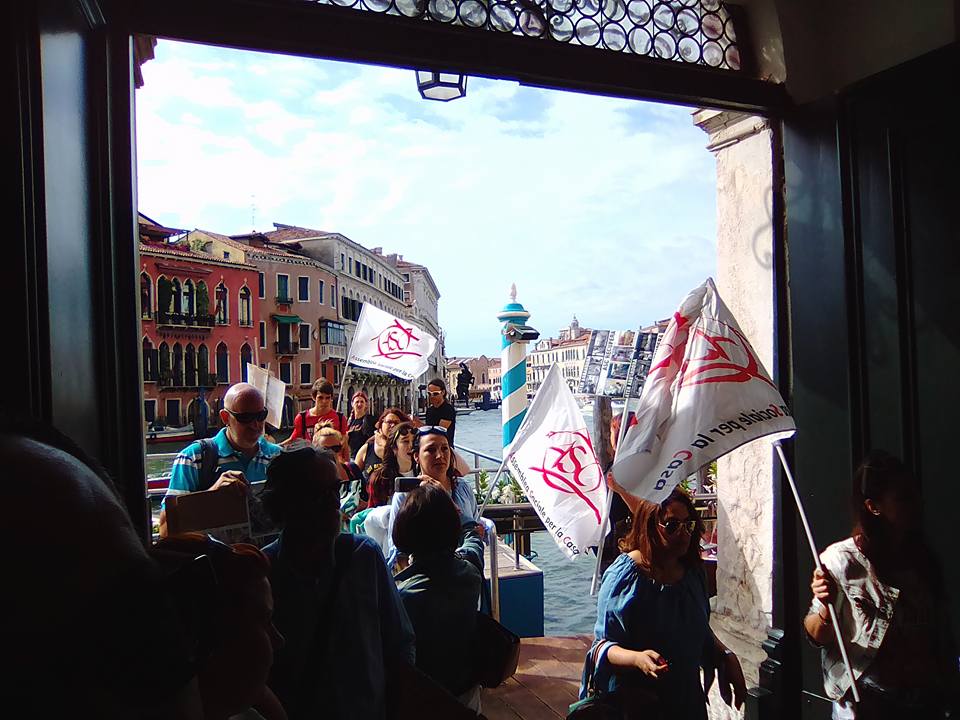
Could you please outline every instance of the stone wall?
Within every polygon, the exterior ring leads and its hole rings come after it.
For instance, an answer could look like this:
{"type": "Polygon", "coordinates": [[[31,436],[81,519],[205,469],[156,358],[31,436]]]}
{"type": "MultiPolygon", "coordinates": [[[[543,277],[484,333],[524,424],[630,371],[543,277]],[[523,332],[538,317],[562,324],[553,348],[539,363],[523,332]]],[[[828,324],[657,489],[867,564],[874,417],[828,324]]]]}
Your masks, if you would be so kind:
{"type": "MultiPolygon", "coordinates": [[[[750,340],[768,373],[773,365],[774,333],[774,309],[771,131],[764,119],[739,113],[702,110],[694,114],[694,122],[709,135],[708,147],[717,157],[717,232],[718,254],[716,285],[723,299],[750,340]]],[[[772,621],[773,533],[773,453],[769,443],[758,440],[718,460],[718,590],[711,623],[718,637],[739,656],[749,687],[757,684],[759,663],[767,657],[760,646],[772,621]]],[[[728,711],[715,689],[711,692],[709,713],[711,718],[741,717],[742,713],[728,711]]]]}

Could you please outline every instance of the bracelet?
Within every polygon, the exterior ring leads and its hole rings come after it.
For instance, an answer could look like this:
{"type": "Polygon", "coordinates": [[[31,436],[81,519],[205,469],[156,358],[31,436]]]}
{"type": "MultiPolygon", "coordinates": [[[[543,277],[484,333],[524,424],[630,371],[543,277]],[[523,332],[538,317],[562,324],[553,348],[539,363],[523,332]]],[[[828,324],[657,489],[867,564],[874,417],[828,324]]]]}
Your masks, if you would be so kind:
{"type": "Polygon", "coordinates": [[[829,614],[829,609],[828,614],[825,619],[818,611],[817,615],[822,625],[826,626],[830,626],[832,623],[829,614]]]}

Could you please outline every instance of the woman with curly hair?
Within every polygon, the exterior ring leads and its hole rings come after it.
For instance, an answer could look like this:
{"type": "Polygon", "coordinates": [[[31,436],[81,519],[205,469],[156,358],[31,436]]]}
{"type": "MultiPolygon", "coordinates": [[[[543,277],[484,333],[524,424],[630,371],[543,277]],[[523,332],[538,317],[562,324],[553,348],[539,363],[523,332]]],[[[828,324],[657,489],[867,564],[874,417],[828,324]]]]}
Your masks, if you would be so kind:
{"type": "Polygon", "coordinates": [[[383,462],[379,467],[370,474],[367,492],[369,497],[368,507],[375,507],[389,504],[394,492],[396,478],[413,475],[415,471],[412,449],[416,430],[411,422],[403,422],[394,428],[384,447],[383,462]]]}
{"type": "Polygon", "coordinates": [[[623,712],[624,718],[669,718],[673,720],[702,720],[706,719],[706,693],[717,670],[722,698],[731,703],[731,685],[738,709],[742,704],[746,689],[738,658],[713,635],[709,625],[708,593],[700,555],[700,539],[704,528],[689,496],[677,488],[660,505],[640,500],[628,534],[620,543],[621,554],[605,572],[599,594],[594,646],[587,658],[581,696],[587,695],[590,673],[595,687],[623,712]],[[700,668],[704,669],[702,686],[700,668]]]}

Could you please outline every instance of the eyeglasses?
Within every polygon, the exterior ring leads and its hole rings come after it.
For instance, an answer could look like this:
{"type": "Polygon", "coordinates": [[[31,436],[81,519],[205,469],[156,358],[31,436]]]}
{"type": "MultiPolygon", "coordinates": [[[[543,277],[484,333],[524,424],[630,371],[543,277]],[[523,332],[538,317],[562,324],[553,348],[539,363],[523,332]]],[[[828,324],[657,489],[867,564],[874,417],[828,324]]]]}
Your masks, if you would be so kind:
{"type": "Polygon", "coordinates": [[[240,424],[248,424],[254,422],[264,422],[268,415],[268,410],[264,409],[256,412],[242,412],[238,413],[227,409],[227,412],[235,418],[240,424]]]}
{"type": "Polygon", "coordinates": [[[423,436],[431,434],[437,434],[446,437],[447,435],[447,429],[441,426],[431,426],[425,425],[417,429],[417,435],[422,437],[423,436]]]}
{"type": "Polygon", "coordinates": [[[678,530],[683,529],[688,535],[693,533],[698,522],[694,519],[682,520],[670,519],[663,523],[658,523],[665,531],[667,535],[674,535],[678,530]]]}
{"type": "Polygon", "coordinates": [[[442,396],[444,394],[443,391],[428,391],[427,394],[432,397],[442,396]]]}

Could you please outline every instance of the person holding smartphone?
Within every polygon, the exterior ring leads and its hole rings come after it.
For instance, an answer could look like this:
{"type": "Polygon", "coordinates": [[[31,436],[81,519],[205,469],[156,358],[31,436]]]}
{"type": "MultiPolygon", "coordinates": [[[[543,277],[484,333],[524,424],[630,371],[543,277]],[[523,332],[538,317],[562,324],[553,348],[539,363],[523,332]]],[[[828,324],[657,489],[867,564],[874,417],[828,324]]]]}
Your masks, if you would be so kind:
{"type": "Polygon", "coordinates": [[[417,428],[413,441],[413,453],[418,476],[414,478],[398,478],[387,521],[384,553],[389,567],[395,569],[404,564],[392,540],[394,523],[408,491],[418,485],[429,483],[438,486],[452,499],[457,508],[462,526],[480,523],[478,507],[472,484],[459,479],[453,458],[453,451],[448,441],[446,427],[425,425],[417,428]]]}
{"type": "MultiPolygon", "coordinates": [[[[739,710],[747,691],[738,658],[714,636],[709,625],[710,607],[699,548],[703,525],[688,494],[676,488],[660,505],[640,500],[629,532],[620,544],[622,553],[605,572],[599,593],[594,645],[588,655],[588,672],[592,672],[595,687],[628,718],[667,717],[676,720],[706,720],[706,693],[717,670],[721,696],[729,705],[732,699],[739,710]]],[[[586,671],[580,698],[588,694],[586,671]]]]}

